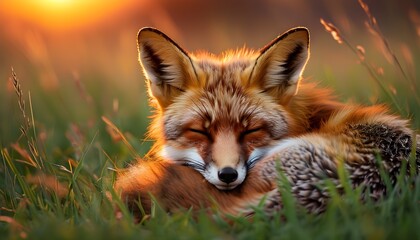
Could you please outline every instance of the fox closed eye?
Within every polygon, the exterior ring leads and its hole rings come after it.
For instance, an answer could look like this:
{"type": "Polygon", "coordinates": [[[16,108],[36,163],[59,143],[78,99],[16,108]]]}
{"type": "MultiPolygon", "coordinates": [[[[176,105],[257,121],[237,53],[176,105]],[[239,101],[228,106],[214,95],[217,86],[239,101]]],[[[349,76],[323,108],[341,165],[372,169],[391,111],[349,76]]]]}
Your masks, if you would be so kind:
{"type": "Polygon", "coordinates": [[[263,127],[257,127],[255,128],[249,129],[243,132],[242,134],[243,136],[252,134],[253,133],[263,130],[263,127]]]}
{"type": "Polygon", "coordinates": [[[208,132],[204,130],[192,128],[188,128],[188,131],[195,133],[197,133],[203,135],[207,137],[208,136],[208,132]]]}
{"type": "MultiPolygon", "coordinates": [[[[263,127],[255,127],[257,128],[248,129],[241,133],[241,138],[245,137],[245,136],[260,132],[261,131],[263,130],[263,127]]],[[[199,134],[204,136],[209,137],[209,133],[205,130],[193,128],[188,128],[187,130],[190,132],[199,134]]]]}
{"type": "Polygon", "coordinates": [[[243,139],[248,138],[260,133],[265,130],[264,129],[262,126],[257,126],[259,127],[254,127],[246,130],[241,133],[239,137],[240,140],[245,140],[243,139]]]}

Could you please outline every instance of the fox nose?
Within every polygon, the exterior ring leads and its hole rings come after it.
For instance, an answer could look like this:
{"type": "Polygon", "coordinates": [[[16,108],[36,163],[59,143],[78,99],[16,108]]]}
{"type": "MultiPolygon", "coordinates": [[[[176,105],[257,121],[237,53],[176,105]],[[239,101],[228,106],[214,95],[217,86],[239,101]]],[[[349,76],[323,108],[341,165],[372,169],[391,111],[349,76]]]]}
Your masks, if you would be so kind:
{"type": "Polygon", "coordinates": [[[229,184],[230,183],[234,181],[238,178],[238,172],[234,169],[231,167],[226,167],[218,171],[218,175],[219,179],[225,183],[229,184]]]}

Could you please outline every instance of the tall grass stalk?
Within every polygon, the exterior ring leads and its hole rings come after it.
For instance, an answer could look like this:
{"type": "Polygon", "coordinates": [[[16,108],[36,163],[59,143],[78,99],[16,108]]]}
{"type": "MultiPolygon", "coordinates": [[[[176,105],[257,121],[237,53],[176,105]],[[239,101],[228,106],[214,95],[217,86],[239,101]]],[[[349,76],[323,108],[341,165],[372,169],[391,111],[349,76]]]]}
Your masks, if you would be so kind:
{"type": "Polygon", "coordinates": [[[378,72],[373,66],[373,65],[366,61],[365,57],[366,58],[364,49],[361,45],[355,46],[348,40],[344,36],[338,28],[334,24],[327,22],[321,18],[320,23],[324,26],[325,30],[329,32],[336,41],[340,44],[344,43],[357,57],[360,62],[365,68],[368,72],[371,77],[374,81],[380,88],[387,97],[401,114],[408,115],[399,104],[395,97],[387,87],[386,87],[384,82],[380,80],[380,78],[377,73],[378,72]]]}

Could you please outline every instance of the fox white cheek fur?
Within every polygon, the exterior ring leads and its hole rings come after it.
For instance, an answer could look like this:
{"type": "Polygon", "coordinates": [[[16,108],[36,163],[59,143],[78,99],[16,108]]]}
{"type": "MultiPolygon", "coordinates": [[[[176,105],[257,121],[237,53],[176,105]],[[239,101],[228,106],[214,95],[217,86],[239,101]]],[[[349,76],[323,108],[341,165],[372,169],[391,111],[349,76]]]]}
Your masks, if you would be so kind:
{"type": "Polygon", "coordinates": [[[161,156],[165,159],[173,162],[191,167],[198,171],[203,175],[206,180],[215,186],[219,189],[224,190],[230,190],[235,188],[242,183],[245,179],[247,172],[247,168],[245,164],[241,162],[236,167],[232,168],[236,171],[237,175],[234,181],[229,182],[225,182],[220,179],[220,171],[223,169],[220,169],[213,163],[206,164],[198,152],[195,148],[183,149],[179,149],[171,146],[165,145],[161,152],[161,156]]]}
{"type": "Polygon", "coordinates": [[[201,156],[195,148],[181,149],[176,148],[171,146],[165,145],[160,153],[162,158],[181,164],[192,167],[193,168],[200,172],[202,172],[203,171],[205,167],[205,163],[201,156]]]}

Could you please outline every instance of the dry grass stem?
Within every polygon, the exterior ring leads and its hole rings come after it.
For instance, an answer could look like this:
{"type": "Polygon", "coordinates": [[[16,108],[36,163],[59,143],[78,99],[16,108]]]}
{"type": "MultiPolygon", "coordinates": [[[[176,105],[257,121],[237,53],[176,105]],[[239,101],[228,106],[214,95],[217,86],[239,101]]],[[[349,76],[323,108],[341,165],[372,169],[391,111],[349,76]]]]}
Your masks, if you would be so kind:
{"type": "Polygon", "coordinates": [[[11,143],[11,147],[24,159],[17,159],[16,161],[24,163],[33,167],[34,167],[38,168],[38,164],[34,161],[29,153],[18,144],[16,143],[12,144],[11,143]]]}
{"type": "MultiPolygon", "coordinates": [[[[383,47],[383,51],[382,51],[385,57],[385,58],[389,59],[398,70],[406,81],[410,84],[411,90],[413,90],[417,89],[415,80],[407,75],[400,62],[393,50],[392,50],[388,41],[382,32],[378,24],[376,19],[372,14],[367,4],[362,0],[358,0],[359,4],[365,13],[367,17],[368,21],[364,22],[369,31],[370,32],[379,39],[381,44],[383,47]]],[[[418,97],[417,100],[419,101],[418,97]]]]}
{"type": "Polygon", "coordinates": [[[30,121],[26,114],[26,109],[25,101],[23,96],[23,92],[21,86],[21,85],[13,68],[12,66],[11,71],[11,75],[12,73],[11,79],[12,83],[18,98],[18,102],[19,108],[23,117],[24,121],[24,125],[22,129],[21,128],[22,133],[26,135],[28,130],[30,126],[30,121]]]}
{"type": "Polygon", "coordinates": [[[93,102],[92,98],[88,93],[83,83],[81,82],[79,73],[75,71],[73,71],[73,79],[79,94],[84,100],[87,104],[91,105],[93,102]]]}
{"type": "Polygon", "coordinates": [[[26,181],[30,184],[32,184],[40,187],[44,189],[53,194],[55,194],[60,198],[64,198],[68,193],[68,189],[65,185],[58,181],[56,177],[51,175],[47,175],[44,173],[39,173],[35,175],[30,175],[26,177],[26,181]]]}
{"type": "Polygon", "coordinates": [[[17,232],[19,233],[19,237],[23,239],[25,239],[27,238],[27,234],[25,228],[17,221],[13,218],[8,216],[0,216],[0,222],[8,223],[10,226],[12,231],[17,232]]]}
{"type": "Polygon", "coordinates": [[[126,137],[124,135],[109,119],[104,116],[102,116],[102,119],[107,126],[108,127],[108,131],[113,139],[113,140],[118,139],[119,139],[124,142],[124,143],[130,151],[130,152],[134,158],[140,158],[140,157],[137,152],[134,148],[128,141],[126,137]]]}
{"type": "MultiPolygon", "coordinates": [[[[20,128],[23,135],[26,138],[29,150],[32,156],[30,159],[26,157],[25,160],[28,160],[24,163],[26,163],[37,168],[43,168],[43,163],[39,157],[39,152],[37,146],[36,139],[33,138],[34,135],[36,137],[35,123],[33,115],[33,111],[32,104],[30,97],[30,92],[29,95],[29,101],[30,113],[31,119],[26,113],[26,106],[22,89],[21,85],[17,77],[16,73],[12,66],[11,71],[11,80],[18,98],[18,102],[19,108],[23,118],[23,124],[20,128]],[[30,137],[29,133],[30,128],[33,131],[33,136],[31,136],[30,137]]],[[[18,151],[23,157],[22,151],[18,151]]],[[[14,148],[16,151],[17,149],[15,146],[14,148]]]]}
{"type": "Polygon", "coordinates": [[[331,23],[327,22],[323,19],[321,17],[320,22],[328,32],[332,35],[333,39],[337,41],[340,44],[344,43],[342,38],[339,30],[331,23]]]}
{"type": "Polygon", "coordinates": [[[365,67],[371,77],[375,82],[389,98],[400,113],[406,114],[400,106],[395,98],[394,94],[390,90],[379,78],[381,70],[380,68],[374,66],[366,60],[366,52],[364,47],[360,45],[355,46],[348,40],[344,36],[334,24],[327,22],[321,18],[320,21],[323,26],[327,32],[331,33],[332,37],[340,44],[344,43],[357,57],[362,65],[365,67]]]}

